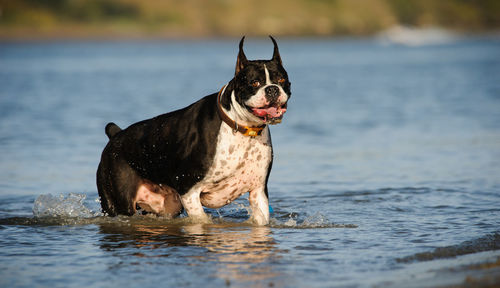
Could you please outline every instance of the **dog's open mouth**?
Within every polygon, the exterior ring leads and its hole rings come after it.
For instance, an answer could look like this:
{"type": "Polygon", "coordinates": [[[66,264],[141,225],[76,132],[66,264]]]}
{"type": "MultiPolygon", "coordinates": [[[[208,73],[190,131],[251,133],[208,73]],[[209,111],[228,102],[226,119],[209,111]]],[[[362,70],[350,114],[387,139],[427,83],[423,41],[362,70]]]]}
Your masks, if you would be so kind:
{"type": "Polygon", "coordinates": [[[282,118],[284,114],[287,110],[287,104],[285,103],[284,105],[280,106],[267,106],[258,108],[254,107],[249,107],[253,114],[263,120],[263,122],[270,124],[275,124],[280,123],[282,118]]]}

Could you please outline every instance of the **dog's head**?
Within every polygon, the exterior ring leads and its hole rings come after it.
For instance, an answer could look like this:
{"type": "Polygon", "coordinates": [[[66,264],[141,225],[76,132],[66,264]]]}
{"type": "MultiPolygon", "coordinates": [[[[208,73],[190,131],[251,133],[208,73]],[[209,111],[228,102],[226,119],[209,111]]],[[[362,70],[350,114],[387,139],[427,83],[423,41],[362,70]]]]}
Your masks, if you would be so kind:
{"type": "Polygon", "coordinates": [[[238,118],[234,121],[240,121],[249,125],[275,124],[280,123],[287,108],[287,102],[291,95],[290,84],[287,73],[283,67],[277,43],[274,38],[270,36],[274,46],[274,51],[272,59],[268,60],[247,60],[243,50],[244,36],[240,41],[236,67],[235,75],[226,88],[222,96],[222,105],[232,116],[238,118]]]}

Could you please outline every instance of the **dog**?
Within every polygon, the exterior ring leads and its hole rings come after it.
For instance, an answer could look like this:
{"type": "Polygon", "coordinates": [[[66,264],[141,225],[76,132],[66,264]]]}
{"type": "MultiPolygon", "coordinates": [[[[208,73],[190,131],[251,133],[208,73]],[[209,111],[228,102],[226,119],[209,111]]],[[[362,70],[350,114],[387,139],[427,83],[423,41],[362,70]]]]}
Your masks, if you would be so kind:
{"type": "Polygon", "coordinates": [[[210,222],[210,217],[206,215],[202,206],[216,209],[226,205],[248,192],[251,210],[249,222],[259,225],[269,224],[268,180],[273,160],[273,151],[269,125],[280,123],[287,109],[287,104],[291,95],[289,78],[283,66],[276,39],[270,36],[274,46],[272,60],[248,60],[243,49],[245,37],[240,40],[234,77],[218,92],[205,97],[187,107],[136,123],[123,130],[114,123],[107,123],[105,131],[110,140],[103,151],[97,171],[97,186],[103,212],[108,216],[133,215],[140,211],[167,217],[177,217],[184,209],[189,217],[201,222],[210,222]]]}

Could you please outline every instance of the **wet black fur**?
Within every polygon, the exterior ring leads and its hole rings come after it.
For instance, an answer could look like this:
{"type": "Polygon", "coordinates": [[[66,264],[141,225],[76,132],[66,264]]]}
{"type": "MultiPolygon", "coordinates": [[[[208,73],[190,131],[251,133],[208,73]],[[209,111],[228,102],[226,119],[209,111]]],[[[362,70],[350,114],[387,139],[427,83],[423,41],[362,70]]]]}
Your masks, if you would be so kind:
{"type": "Polygon", "coordinates": [[[154,183],[168,186],[173,188],[181,195],[185,194],[192,186],[202,179],[210,167],[215,151],[215,145],[221,121],[216,111],[217,94],[212,94],[185,108],[134,124],[126,129],[116,133],[111,139],[103,151],[97,174],[98,191],[101,198],[103,211],[111,215],[121,214],[132,215],[134,211],[133,203],[140,178],[149,180],[154,183]]]}

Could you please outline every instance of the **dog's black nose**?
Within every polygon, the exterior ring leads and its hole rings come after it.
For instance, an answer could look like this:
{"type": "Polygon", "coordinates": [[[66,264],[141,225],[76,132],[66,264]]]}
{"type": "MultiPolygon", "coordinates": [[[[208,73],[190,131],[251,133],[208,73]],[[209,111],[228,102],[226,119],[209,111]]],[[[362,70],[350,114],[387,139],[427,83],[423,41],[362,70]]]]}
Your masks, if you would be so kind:
{"type": "Polygon", "coordinates": [[[280,92],[279,87],[273,85],[265,88],[266,98],[270,103],[276,102],[280,94],[280,92]]]}

